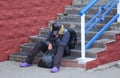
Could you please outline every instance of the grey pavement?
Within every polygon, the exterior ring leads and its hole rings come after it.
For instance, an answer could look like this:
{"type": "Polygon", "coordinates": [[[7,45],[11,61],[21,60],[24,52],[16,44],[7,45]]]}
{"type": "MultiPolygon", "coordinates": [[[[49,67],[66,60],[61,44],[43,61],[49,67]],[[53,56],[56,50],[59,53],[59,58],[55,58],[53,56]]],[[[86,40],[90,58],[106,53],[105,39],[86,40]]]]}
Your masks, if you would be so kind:
{"type": "Polygon", "coordinates": [[[50,69],[43,68],[37,67],[37,65],[36,64],[30,67],[24,68],[20,68],[19,66],[20,62],[8,61],[4,61],[6,62],[0,62],[0,78],[120,78],[120,69],[118,65],[117,67],[117,63],[119,66],[120,61],[114,62],[109,64],[103,65],[93,69],[89,70],[85,70],[81,68],[77,68],[65,67],[61,67],[61,70],[59,72],[55,73],[51,73],[50,70],[50,69]]]}

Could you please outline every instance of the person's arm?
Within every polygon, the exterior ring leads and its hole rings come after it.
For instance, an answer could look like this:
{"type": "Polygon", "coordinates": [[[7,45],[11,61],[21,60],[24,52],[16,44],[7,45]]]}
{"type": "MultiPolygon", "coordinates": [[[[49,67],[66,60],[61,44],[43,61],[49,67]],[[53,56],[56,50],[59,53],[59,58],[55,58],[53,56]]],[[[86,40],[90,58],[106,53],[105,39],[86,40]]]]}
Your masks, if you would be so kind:
{"type": "Polygon", "coordinates": [[[61,40],[58,36],[57,41],[58,46],[59,45],[63,45],[63,46],[67,45],[68,42],[70,38],[70,33],[69,32],[65,32],[61,40]]]}
{"type": "Polygon", "coordinates": [[[45,42],[48,46],[50,42],[51,32],[49,32],[45,40],[45,42]]]}
{"type": "Polygon", "coordinates": [[[52,32],[49,32],[47,38],[46,36],[45,42],[48,46],[48,50],[51,50],[53,47],[51,43],[50,44],[50,39],[52,32]]]}

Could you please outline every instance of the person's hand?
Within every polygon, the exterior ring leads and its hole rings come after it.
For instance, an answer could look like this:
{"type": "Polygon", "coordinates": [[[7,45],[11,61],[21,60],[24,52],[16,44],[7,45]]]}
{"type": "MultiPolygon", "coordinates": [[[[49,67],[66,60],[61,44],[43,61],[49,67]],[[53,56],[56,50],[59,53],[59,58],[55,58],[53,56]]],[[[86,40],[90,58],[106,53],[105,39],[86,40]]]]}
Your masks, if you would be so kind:
{"type": "Polygon", "coordinates": [[[53,44],[49,43],[48,48],[48,50],[51,50],[52,49],[52,45],[53,44]]]}
{"type": "Polygon", "coordinates": [[[58,38],[59,36],[59,34],[56,34],[55,37],[58,38]]]}

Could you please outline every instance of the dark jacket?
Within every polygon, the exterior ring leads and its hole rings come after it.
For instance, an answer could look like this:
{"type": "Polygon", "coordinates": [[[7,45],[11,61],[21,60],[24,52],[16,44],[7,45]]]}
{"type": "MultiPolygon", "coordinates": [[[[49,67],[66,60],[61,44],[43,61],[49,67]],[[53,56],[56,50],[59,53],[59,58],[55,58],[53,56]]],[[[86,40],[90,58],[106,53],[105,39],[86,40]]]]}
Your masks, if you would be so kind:
{"type": "MultiPolygon", "coordinates": [[[[70,38],[70,34],[71,33],[67,32],[67,29],[62,36],[61,38],[60,36],[56,38],[54,36],[54,42],[56,46],[63,45],[61,46],[66,46],[70,38]]],[[[53,43],[51,41],[52,36],[52,32],[50,32],[47,37],[45,41],[45,42],[48,46],[49,43],[53,43]]]]}

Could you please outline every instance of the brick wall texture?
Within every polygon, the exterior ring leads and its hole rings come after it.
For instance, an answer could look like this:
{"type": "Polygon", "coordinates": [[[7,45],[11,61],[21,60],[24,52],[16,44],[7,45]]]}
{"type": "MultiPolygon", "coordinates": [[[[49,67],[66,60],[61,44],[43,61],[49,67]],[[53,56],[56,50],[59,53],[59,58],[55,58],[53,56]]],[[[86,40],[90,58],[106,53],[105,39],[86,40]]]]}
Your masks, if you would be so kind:
{"type": "Polygon", "coordinates": [[[120,60],[120,34],[118,34],[118,36],[117,34],[115,38],[116,40],[116,41],[112,43],[108,43],[106,46],[106,50],[97,54],[97,56],[96,60],[91,61],[86,64],[86,68],[89,69],[94,68],[100,65],[101,65],[115,61],[120,60]]]}
{"type": "Polygon", "coordinates": [[[64,11],[64,7],[71,4],[72,0],[0,0],[0,61],[3,61],[8,59],[9,54],[17,52],[19,49],[20,44],[22,44],[28,42],[28,40],[29,36],[36,35],[41,27],[46,27],[48,23],[48,21],[53,20],[56,18],[56,14],[64,11]]]}

